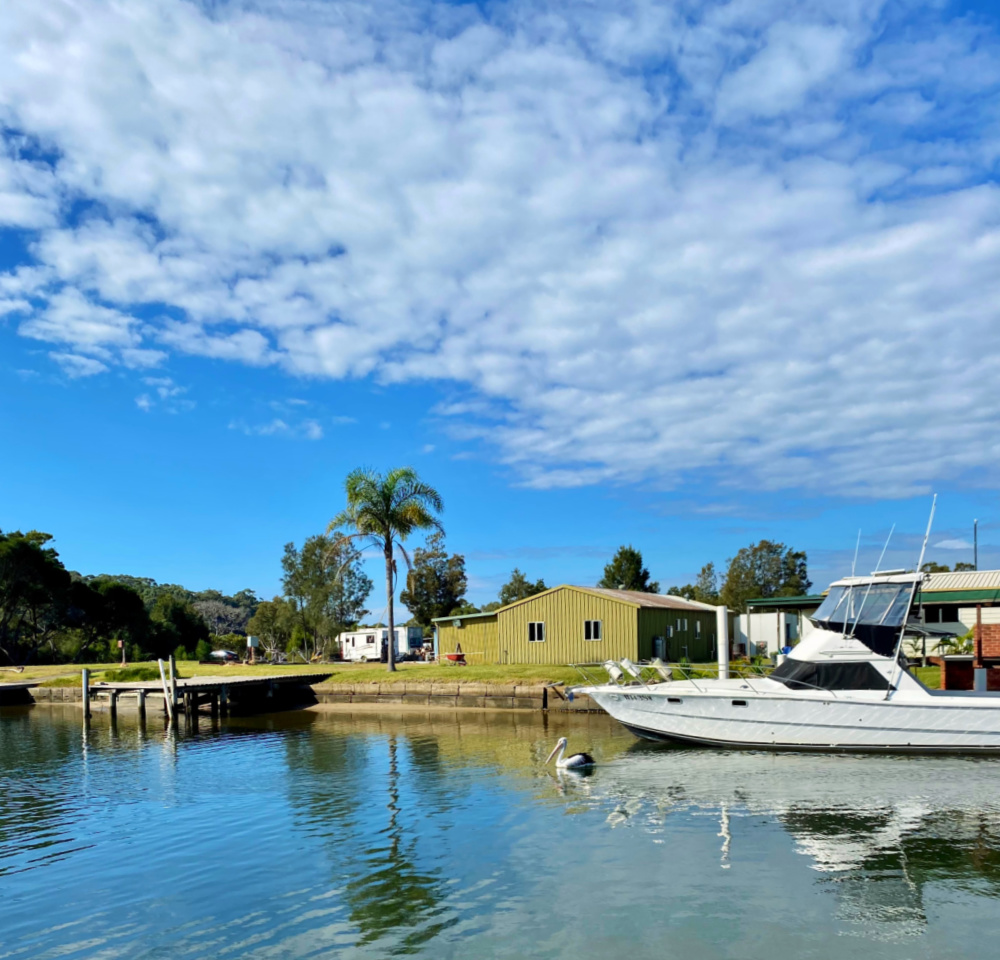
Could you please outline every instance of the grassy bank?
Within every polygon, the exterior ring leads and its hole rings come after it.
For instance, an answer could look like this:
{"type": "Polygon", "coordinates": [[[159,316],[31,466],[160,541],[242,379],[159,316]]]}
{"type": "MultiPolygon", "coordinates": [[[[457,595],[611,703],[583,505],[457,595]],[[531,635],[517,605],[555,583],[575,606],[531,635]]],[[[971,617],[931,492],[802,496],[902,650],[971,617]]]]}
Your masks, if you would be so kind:
{"type": "MultiPolygon", "coordinates": [[[[476,665],[458,666],[449,664],[403,663],[397,665],[397,671],[390,674],[381,664],[355,664],[351,663],[274,665],[202,664],[195,661],[182,661],[177,664],[180,677],[209,676],[245,677],[280,674],[288,676],[295,675],[329,673],[328,683],[359,683],[454,682],[534,685],[561,682],[573,685],[582,681],[580,673],[574,668],[567,666],[527,665],[476,665]]],[[[93,683],[113,678],[119,669],[119,665],[103,663],[86,665],[52,665],[29,667],[22,673],[7,669],[0,669],[0,683],[39,680],[46,686],[75,686],[80,684],[80,673],[83,666],[89,667],[93,683]]],[[[915,668],[916,675],[928,688],[937,689],[940,684],[940,669],[936,667],[915,668]]],[[[715,672],[715,664],[691,665],[697,675],[708,676],[715,672]]],[[[130,667],[146,667],[156,672],[156,663],[131,664],[130,667]]],[[[591,676],[604,678],[603,671],[598,668],[590,670],[591,676]]]]}
{"type": "MultiPolygon", "coordinates": [[[[396,672],[389,674],[384,665],[347,663],[270,665],[216,664],[201,664],[195,661],[180,661],[177,665],[179,677],[211,676],[242,677],[276,675],[286,676],[329,673],[329,683],[473,682],[530,685],[554,682],[577,683],[581,676],[574,668],[562,666],[515,665],[473,665],[463,666],[406,662],[398,664],[396,672]]],[[[85,666],[90,670],[92,682],[115,678],[120,668],[117,664],[53,665],[29,667],[22,673],[0,668],[0,683],[39,680],[46,686],[75,686],[81,683],[81,670],[85,666]]],[[[153,663],[128,665],[156,669],[153,663]]]]}

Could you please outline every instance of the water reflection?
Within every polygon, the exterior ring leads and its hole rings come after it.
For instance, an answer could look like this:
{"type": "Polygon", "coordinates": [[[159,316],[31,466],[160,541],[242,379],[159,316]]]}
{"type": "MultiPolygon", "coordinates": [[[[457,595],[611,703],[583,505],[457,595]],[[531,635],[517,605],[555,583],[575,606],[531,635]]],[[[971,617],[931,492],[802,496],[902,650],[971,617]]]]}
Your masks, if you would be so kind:
{"type": "Polygon", "coordinates": [[[848,957],[853,937],[863,937],[870,957],[977,956],[983,937],[1000,927],[1000,763],[989,760],[778,755],[677,750],[640,744],[603,716],[547,717],[526,714],[307,712],[169,730],[151,715],[144,731],[137,715],[121,710],[114,727],[99,713],[85,730],[78,708],[0,711],[0,880],[15,896],[0,899],[1,957],[69,956],[325,957],[346,949],[360,956],[418,955],[438,958],[508,956],[595,958],[626,950],[634,956],[769,957],[782,953],[848,957]],[[598,761],[591,776],[556,771],[542,763],[561,734],[598,761]]]}
{"type": "Polygon", "coordinates": [[[919,934],[927,922],[926,889],[937,883],[993,898],[1000,897],[1000,762],[991,759],[860,757],[709,752],[688,750],[649,750],[638,746],[627,760],[603,770],[602,795],[594,801],[609,808],[606,822],[612,827],[630,826],[660,835],[668,821],[699,812],[717,811],[723,841],[719,863],[725,869],[748,831],[739,822],[770,821],[781,825],[812,869],[824,875],[820,881],[838,897],[840,919],[873,927],[876,935],[890,939],[919,934]]]}

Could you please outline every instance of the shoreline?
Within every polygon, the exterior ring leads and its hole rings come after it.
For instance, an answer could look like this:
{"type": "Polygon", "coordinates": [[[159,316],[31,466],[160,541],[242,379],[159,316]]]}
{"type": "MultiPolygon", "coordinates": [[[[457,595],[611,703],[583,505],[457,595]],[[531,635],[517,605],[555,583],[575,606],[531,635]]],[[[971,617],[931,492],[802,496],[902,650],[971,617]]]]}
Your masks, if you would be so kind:
{"type": "MultiPolygon", "coordinates": [[[[289,709],[336,709],[342,707],[364,707],[376,712],[381,707],[447,711],[462,710],[511,710],[521,712],[603,713],[583,694],[570,701],[555,687],[546,685],[507,685],[476,683],[369,683],[357,684],[337,683],[303,684],[304,702],[295,705],[289,704],[289,709]],[[310,695],[315,700],[307,702],[310,695]]],[[[82,707],[82,689],[78,687],[53,687],[27,689],[22,704],[30,705],[73,704],[82,707]]],[[[161,698],[150,695],[147,710],[163,710],[161,698]]],[[[122,699],[117,706],[119,710],[132,709],[132,700],[122,699]]],[[[106,706],[99,700],[91,700],[91,709],[102,711],[106,706]]]]}

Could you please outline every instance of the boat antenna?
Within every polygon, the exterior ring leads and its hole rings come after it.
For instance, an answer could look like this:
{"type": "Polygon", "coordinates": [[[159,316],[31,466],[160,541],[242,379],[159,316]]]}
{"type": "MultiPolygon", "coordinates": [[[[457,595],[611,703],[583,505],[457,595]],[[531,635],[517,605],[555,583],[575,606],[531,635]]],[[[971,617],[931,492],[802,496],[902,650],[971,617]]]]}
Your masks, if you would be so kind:
{"type": "Polygon", "coordinates": [[[888,535],[877,565],[874,572],[877,573],[881,567],[882,561],[883,560],[888,546],[895,528],[895,524],[893,524],[888,535]]]}
{"type": "Polygon", "coordinates": [[[859,548],[860,547],[861,529],[859,528],[856,545],[856,548],[853,561],[852,566],[851,576],[853,577],[855,574],[859,548]]]}
{"type": "Polygon", "coordinates": [[[926,548],[930,535],[936,507],[937,494],[934,494],[930,513],[928,523],[923,541],[917,566],[917,572],[921,571],[926,548]]]}

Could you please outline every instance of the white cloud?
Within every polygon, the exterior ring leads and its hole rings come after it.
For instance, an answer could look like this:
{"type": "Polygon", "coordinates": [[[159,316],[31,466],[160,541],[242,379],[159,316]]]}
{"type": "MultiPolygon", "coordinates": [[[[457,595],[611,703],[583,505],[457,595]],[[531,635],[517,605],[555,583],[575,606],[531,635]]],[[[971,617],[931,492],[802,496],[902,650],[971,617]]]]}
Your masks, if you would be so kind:
{"type": "Polygon", "coordinates": [[[187,391],[187,388],[178,385],[169,377],[148,377],[143,379],[143,383],[150,387],[154,388],[159,397],[164,400],[179,396],[187,391]]]}
{"type": "Polygon", "coordinates": [[[954,539],[946,539],[934,544],[935,548],[950,550],[958,550],[966,551],[974,549],[974,544],[966,540],[959,538],[954,539]]]}
{"type": "Polygon", "coordinates": [[[249,424],[243,420],[235,420],[228,425],[230,429],[237,430],[249,436],[281,436],[294,439],[317,440],[322,439],[324,434],[322,426],[315,420],[308,419],[295,423],[290,423],[280,418],[275,418],[270,421],[258,424],[249,424]]]}
{"type": "MultiPolygon", "coordinates": [[[[86,365],[90,374],[108,369],[106,365],[116,354],[129,366],[149,366],[162,358],[162,354],[150,356],[150,352],[139,348],[140,340],[134,319],[118,310],[93,303],[77,290],[66,288],[50,296],[46,307],[20,324],[19,331],[22,335],[49,342],[64,345],[83,354],[88,354],[104,362],[86,365]]],[[[56,359],[65,358],[68,354],[53,354],[56,359]]]]}
{"type": "MultiPolygon", "coordinates": [[[[997,480],[1000,265],[1000,124],[994,100],[1000,69],[998,35],[969,18],[950,20],[938,9],[826,0],[713,3],[507,4],[489,8],[397,4],[233,3],[204,10],[176,0],[137,0],[126,8],[89,0],[19,3],[0,20],[0,98],[7,127],[21,132],[0,151],[0,215],[34,230],[33,265],[0,277],[0,300],[27,314],[21,333],[59,345],[75,371],[157,365],[172,351],[311,376],[442,381],[456,396],[439,410],[463,442],[483,442],[536,487],[649,480],[667,486],[704,476],[730,486],[892,496],[922,490],[939,478],[997,480]],[[31,152],[40,143],[53,164],[31,152]]],[[[286,417],[237,430],[308,437],[308,422],[286,417]]]]}
{"type": "Polygon", "coordinates": [[[157,406],[166,413],[173,414],[192,411],[195,407],[195,402],[183,396],[188,392],[188,388],[177,384],[170,376],[142,377],[142,383],[151,389],[151,392],[146,392],[138,396],[135,402],[140,409],[147,413],[157,406]]]}
{"type": "Polygon", "coordinates": [[[82,378],[96,375],[107,371],[108,367],[100,361],[93,358],[74,354],[53,352],[49,356],[60,365],[67,376],[73,379],[82,378]]]}

